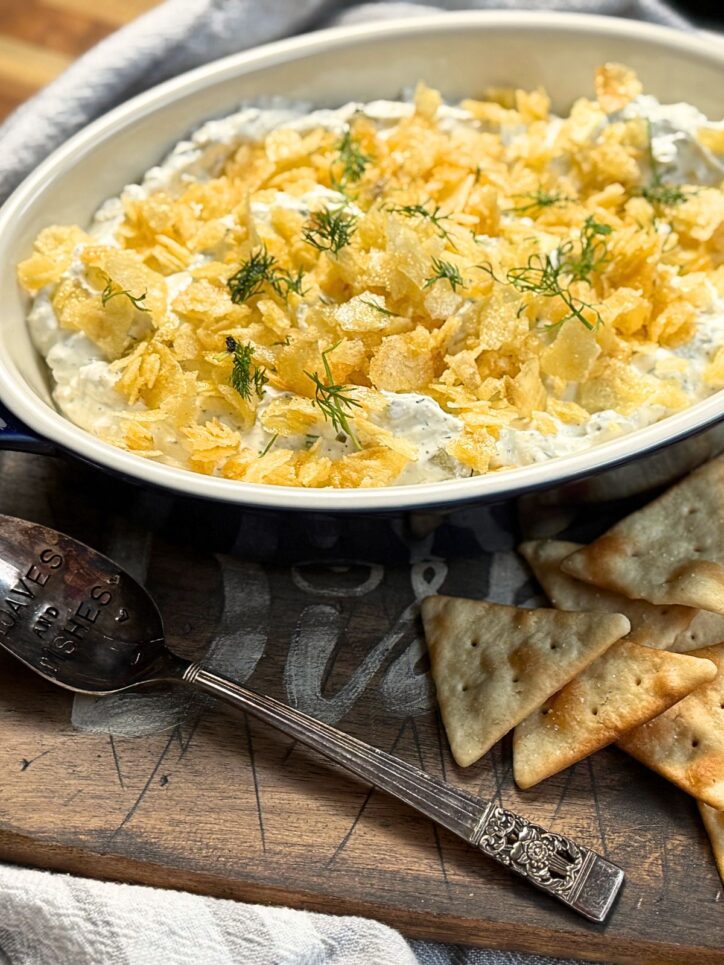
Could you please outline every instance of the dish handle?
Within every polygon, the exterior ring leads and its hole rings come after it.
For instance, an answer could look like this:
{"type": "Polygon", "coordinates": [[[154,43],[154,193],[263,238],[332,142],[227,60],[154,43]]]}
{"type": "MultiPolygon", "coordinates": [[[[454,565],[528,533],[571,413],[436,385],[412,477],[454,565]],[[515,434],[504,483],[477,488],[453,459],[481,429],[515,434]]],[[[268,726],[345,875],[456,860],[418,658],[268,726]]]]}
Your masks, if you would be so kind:
{"type": "Polygon", "coordinates": [[[47,454],[51,454],[57,451],[52,442],[37,435],[17,419],[0,401],[0,451],[10,450],[15,451],[47,454]]]}

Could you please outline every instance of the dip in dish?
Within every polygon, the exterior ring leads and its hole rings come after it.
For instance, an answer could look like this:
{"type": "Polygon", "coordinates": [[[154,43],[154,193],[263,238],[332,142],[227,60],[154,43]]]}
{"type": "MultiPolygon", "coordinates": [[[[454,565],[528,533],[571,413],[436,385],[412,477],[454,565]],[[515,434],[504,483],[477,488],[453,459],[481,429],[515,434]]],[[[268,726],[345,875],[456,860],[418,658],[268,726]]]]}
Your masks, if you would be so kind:
{"type": "Polygon", "coordinates": [[[266,105],[208,123],[144,178],[101,207],[89,229],[53,226],[40,234],[34,254],[20,266],[21,283],[36,295],[29,321],[35,343],[49,364],[58,409],[82,428],[141,457],[234,480],[311,487],[354,487],[429,482],[496,471],[575,452],[663,418],[724,387],[724,123],[713,123],[687,104],[663,106],[643,94],[632,72],[608,64],[595,76],[596,100],[577,100],[566,118],[551,116],[545,93],[502,90],[449,108],[436,92],[420,85],[411,101],[350,104],[336,111],[311,111],[308,106],[266,105]]]}

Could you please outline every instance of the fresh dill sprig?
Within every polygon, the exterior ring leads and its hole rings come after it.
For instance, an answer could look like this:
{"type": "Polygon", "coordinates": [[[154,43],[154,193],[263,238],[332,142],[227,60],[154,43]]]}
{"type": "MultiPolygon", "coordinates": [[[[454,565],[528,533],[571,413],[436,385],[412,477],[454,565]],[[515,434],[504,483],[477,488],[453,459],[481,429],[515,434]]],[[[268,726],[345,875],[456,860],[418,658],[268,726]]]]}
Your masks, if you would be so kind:
{"type": "Polygon", "coordinates": [[[608,255],[607,243],[604,239],[612,233],[611,226],[598,222],[593,215],[587,217],[581,230],[580,239],[580,250],[575,255],[573,242],[568,242],[558,249],[558,256],[562,272],[569,275],[571,279],[590,282],[592,273],[599,270],[607,259],[608,255]]]}
{"type": "Polygon", "coordinates": [[[523,215],[549,207],[559,206],[570,202],[571,199],[559,193],[546,191],[545,189],[540,188],[530,192],[524,192],[514,196],[528,199],[528,202],[507,209],[507,212],[523,215]]]}
{"type": "Polygon", "coordinates": [[[105,307],[110,300],[116,297],[121,296],[126,297],[137,310],[146,313],[150,313],[150,309],[144,305],[147,295],[147,291],[139,296],[134,296],[129,290],[123,289],[119,286],[115,284],[107,273],[102,272],[102,275],[106,282],[105,286],[101,294],[102,305],[105,307]]]}
{"type": "Polygon", "coordinates": [[[363,152],[358,141],[354,139],[351,131],[348,127],[337,145],[338,157],[335,164],[341,166],[341,172],[338,178],[333,173],[331,180],[332,187],[344,194],[349,184],[358,182],[362,177],[367,166],[371,162],[372,158],[363,152]]]}
{"type": "Polygon", "coordinates": [[[532,293],[546,298],[559,297],[568,309],[568,313],[559,324],[573,318],[578,319],[587,329],[592,330],[602,323],[601,315],[595,307],[572,293],[570,286],[573,281],[586,281],[590,283],[592,272],[600,270],[607,257],[607,247],[603,238],[611,233],[611,227],[597,222],[593,216],[588,216],[582,229],[578,249],[571,240],[566,242],[549,254],[541,255],[537,253],[530,255],[525,266],[508,269],[504,280],[497,277],[490,263],[477,266],[496,281],[509,284],[522,294],[532,293]],[[594,314],[597,322],[593,325],[585,313],[587,309],[594,314]]]}
{"type": "Polygon", "coordinates": [[[249,257],[227,281],[227,285],[233,304],[241,304],[259,294],[268,286],[280,297],[286,300],[291,292],[303,295],[302,285],[304,270],[300,268],[295,275],[279,267],[274,256],[269,253],[264,244],[259,249],[252,251],[249,257]]]}
{"type": "Polygon", "coordinates": [[[360,407],[360,403],[351,398],[349,393],[355,390],[355,386],[335,384],[330,364],[327,355],[336,348],[339,343],[337,343],[322,353],[322,357],[326,382],[322,381],[318,372],[311,373],[305,370],[305,374],[315,384],[315,402],[324,416],[338,432],[343,432],[350,438],[357,449],[361,449],[360,443],[349,423],[353,416],[350,411],[353,407],[360,407]]]}
{"type": "Polygon", "coordinates": [[[266,445],[263,450],[259,451],[259,457],[264,457],[270,450],[275,443],[278,438],[279,433],[275,433],[266,445]]]}
{"type": "Polygon", "coordinates": [[[433,258],[432,264],[433,270],[433,274],[425,280],[423,287],[425,288],[429,287],[439,280],[447,280],[452,290],[456,292],[458,287],[465,288],[466,286],[458,268],[453,264],[437,258],[433,258]]]}
{"type": "Polygon", "coordinates": [[[653,152],[653,139],[651,121],[647,120],[648,135],[647,146],[647,151],[649,166],[651,173],[649,183],[640,188],[637,193],[648,201],[653,207],[658,209],[675,206],[688,200],[694,192],[692,189],[686,190],[678,185],[669,185],[664,183],[659,163],[653,152]]]}
{"type": "Polygon", "coordinates": [[[432,206],[433,202],[429,200],[420,204],[416,204],[396,206],[394,205],[387,207],[390,212],[399,214],[405,217],[410,218],[416,217],[428,220],[436,229],[440,237],[444,238],[455,251],[455,246],[448,232],[441,223],[446,220],[451,220],[449,215],[444,215],[440,214],[442,208],[438,205],[432,206]],[[433,209],[428,208],[429,204],[433,209]]]}
{"type": "Polygon", "coordinates": [[[254,348],[250,343],[240,344],[231,336],[227,336],[225,343],[227,352],[233,355],[233,362],[230,383],[243,399],[250,401],[253,389],[260,400],[264,394],[264,388],[268,381],[266,374],[266,369],[253,365],[254,348]]]}
{"type": "Polygon", "coordinates": [[[312,214],[303,231],[303,239],[309,244],[321,251],[328,251],[335,255],[343,248],[348,245],[356,228],[357,219],[354,215],[345,213],[344,208],[333,209],[326,208],[312,214]]]}
{"type": "Polygon", "coordinates": [[[365,305],[373,309],[379,313],[387,317],[397,317],[398,314],[371,300],[363,299],[361,297],[360,302],[365,305]]]}

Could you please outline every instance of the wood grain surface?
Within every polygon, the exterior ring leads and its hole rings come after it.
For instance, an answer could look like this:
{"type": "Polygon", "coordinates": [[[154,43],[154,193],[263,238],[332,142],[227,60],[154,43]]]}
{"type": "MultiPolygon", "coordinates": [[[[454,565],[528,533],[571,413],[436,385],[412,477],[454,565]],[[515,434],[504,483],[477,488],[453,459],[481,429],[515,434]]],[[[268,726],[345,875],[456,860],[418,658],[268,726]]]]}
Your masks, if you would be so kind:
{"type": "MultiPolygon", "coordinates": [[[[146,582],[164,613],[170,645],[188,657],[207,653],[207,663],[456,783],[595,848],[626,870],[625,889],[608,925],[590,925],[522,883],[453,836],[262,725],[180,690],[90,700],[55,689],[6,657],[0,659],[0,858],[40,867],[331,912],[371,915],[414,935],[610,962],[708,965],[724,962],[723,891],[693,801],[616,749],[603,751],[527,793],[514,789],[508,739],[465,772],[453,765],[433,703],[415,601],[435,590],[477,597],[498,596],[517,566],[507,520],[488,513],[490,555],[384,567],[343,558],[328,533],[322,541],[338,553],[326,561],[275,567],[247,561],[238,549],[269,527],[212,504],[185,504],[123,484],[70,460],[5,453],[0,458],[0,511],[54,525],[105,552],[146,582]]],[[[521,570],[516,579],[518,601],[534,599],[536,589],[521,570]]]]}
{"type": "Polygon", "coordinates": [[[51,81],[77,57],[108,34],[156,4],[158,0],[56,0],[0,0],[0,120],[39,89],[51,81]]]}

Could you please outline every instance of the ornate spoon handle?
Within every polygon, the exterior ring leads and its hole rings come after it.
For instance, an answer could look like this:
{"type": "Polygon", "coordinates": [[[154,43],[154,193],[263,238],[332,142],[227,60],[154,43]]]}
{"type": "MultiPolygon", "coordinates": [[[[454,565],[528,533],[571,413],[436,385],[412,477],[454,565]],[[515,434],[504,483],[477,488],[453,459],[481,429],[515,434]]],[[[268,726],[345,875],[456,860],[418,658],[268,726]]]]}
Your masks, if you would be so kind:
{"type": "Polygon", "coordinates": [[[248,712],[317,751],[378,788],[399,799],[456,834],[492,858],[589,919],[598,922],[605,920],[624,878],[622,870],[594,852],[561,835],[546,831],[516,814],[431,776],[380,750],[269,697],[252,692],[195,664],[191,664],[183,676],[184,681],[248,712]]]}

